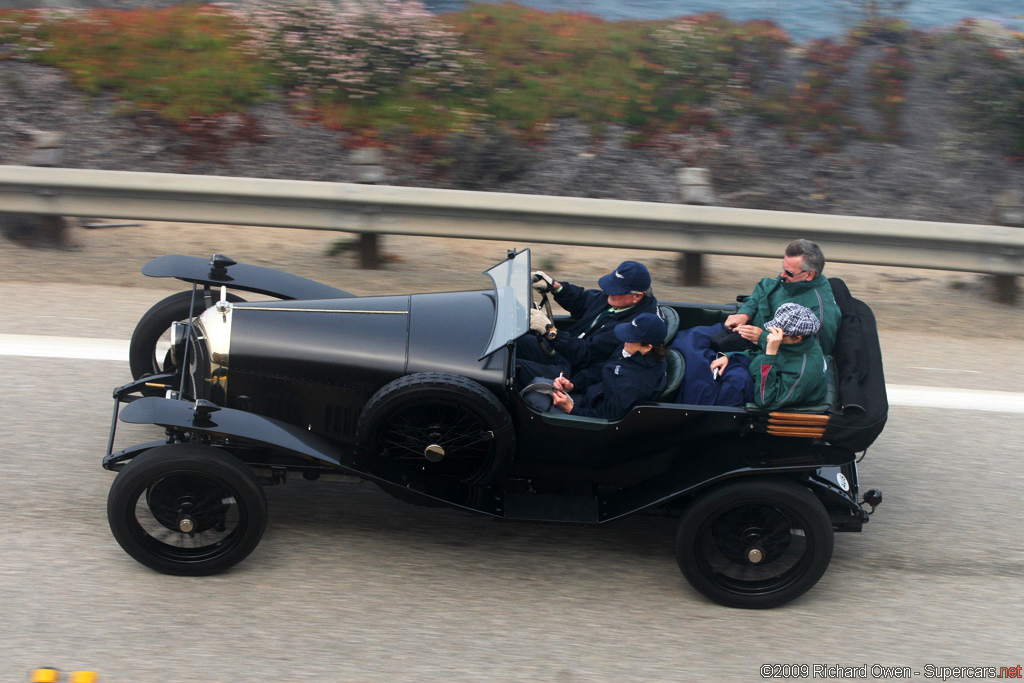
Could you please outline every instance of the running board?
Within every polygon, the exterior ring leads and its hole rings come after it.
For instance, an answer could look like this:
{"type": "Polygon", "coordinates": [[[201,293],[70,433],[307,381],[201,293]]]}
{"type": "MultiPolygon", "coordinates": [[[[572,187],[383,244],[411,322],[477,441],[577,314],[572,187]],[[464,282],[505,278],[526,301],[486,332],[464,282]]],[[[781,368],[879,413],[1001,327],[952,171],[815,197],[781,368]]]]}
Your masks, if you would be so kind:
{"type": "Polygon", "coordinates": [[[545,494],[532,494],[517,492],[509,492],[505,495],[504,516],[507,519],[570,522],[596,524],[598,520],[598,499],[593,496],[565,496],[545,494]]]}

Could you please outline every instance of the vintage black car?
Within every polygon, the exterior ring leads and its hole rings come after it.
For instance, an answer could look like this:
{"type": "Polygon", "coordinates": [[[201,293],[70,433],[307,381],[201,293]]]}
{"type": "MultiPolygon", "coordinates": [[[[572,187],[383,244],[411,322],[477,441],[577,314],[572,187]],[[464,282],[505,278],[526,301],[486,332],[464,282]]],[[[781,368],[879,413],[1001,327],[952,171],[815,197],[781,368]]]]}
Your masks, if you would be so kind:
{"type": "MultiPolygon", "coordinates": [[[[680,569],[696,590],[726,606],[772,608],[802,595],[820,579],[831,559],[835,531],[859,531],[882,498],[877,490],[861,492],[855,459],[880,433],[887,414],[880,354],[871,311],[833,280],[844,316],[827,403],[777,412],[671,403],[685,374],[679,354],[668,357],[669,386],[658,402],[641,403],[620,419],[608,420],[538,411],[524,401],[514,381],[515,340],[528,332],[531,305],[530,252],[513,252],[487,272],[493,287],[479,291],[360,297],[304,279],[225,258],[163,257],[146,264],[144,274],[193,282],[192,290],[159,302],[139,323],[132,341],[132,369],[138,379],[114,390],[114,411],[104,468],[118,472],[108,498],[108,521],[118,543],[140,563],[167,574],[207,576],[242,561],[258,545],[268,519],[264,485],[285,483],[290,476],[320,479],[359,477],[410,503],[451,506],[504,519],[600,524],[646,510],[680,516],[675,548],[680,569]],[[114,451],[117,421],[162,426],[165,438],[114,451]],[[226,288],[273,295],[282,300],[244,302],[226,288]],[[170,327],[166,350],[157,343],[170,327]]],[[[670,331],[722,321],[738,305],[662,304],[670,331]]]]}

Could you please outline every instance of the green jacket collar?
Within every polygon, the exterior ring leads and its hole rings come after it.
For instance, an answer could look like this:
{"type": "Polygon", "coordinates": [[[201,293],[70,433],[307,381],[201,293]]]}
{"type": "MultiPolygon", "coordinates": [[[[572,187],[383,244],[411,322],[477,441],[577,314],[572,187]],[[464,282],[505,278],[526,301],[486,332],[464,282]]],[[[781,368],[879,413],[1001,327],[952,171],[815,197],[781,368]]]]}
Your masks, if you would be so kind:
{"type": "Polygon", "coordinates": [[[822,274],[818,274],[813,280],[797,282],[792,283],[783,281],[780,275],[778,279],[778,285],[787,292],[790,296],[801,294],[806,292],[828,284],[826,279],[822,274]]]}

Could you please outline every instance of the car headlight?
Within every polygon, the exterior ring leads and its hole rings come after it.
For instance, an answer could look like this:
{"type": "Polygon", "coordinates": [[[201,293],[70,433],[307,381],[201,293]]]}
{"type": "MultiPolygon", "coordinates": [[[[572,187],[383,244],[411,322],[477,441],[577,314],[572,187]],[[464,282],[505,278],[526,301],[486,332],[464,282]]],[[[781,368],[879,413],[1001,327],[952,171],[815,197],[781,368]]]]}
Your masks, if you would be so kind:
{"type": "Polygon", "coordinates": [[[222,405],[226,402],[233,306],[225,301],[204,311],[194,323],[193,351],[190,361],[190,373],[193,381],[194,397],[207,399],[222,405]]]}
{"type": "Polygon", "coordinates": [[[185,350],[185,344],[188,334],[189,325],[187,321],[175,321],[171,327],[171,345],[169,351],[171,362],[175,367],[180,367],[185,350]]]}

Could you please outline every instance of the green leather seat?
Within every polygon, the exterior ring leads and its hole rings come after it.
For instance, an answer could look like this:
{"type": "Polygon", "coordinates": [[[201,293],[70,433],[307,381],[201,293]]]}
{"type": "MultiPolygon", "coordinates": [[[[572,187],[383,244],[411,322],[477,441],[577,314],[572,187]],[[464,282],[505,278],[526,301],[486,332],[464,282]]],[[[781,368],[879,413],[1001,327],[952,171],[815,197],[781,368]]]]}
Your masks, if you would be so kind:
{"type": "Polygon", "coordinates": [[[673,402],[683,381],[685,374],[685,361],[681,353],[674,349],[669,349],[668,354],[665,360],[666,366],[667,386],[658,399],[659,402],[673,402]]]}
{"type": "Polygon", "coordinates": [[[666,322],[667,332],[664,343],[669,345],[679,329],[680,319],[678,312],[673,308],[666,306],[659,306],[660,311],[666,322]]]}

